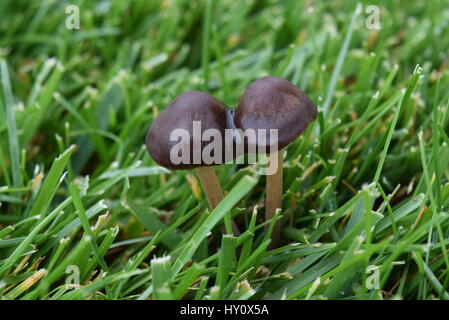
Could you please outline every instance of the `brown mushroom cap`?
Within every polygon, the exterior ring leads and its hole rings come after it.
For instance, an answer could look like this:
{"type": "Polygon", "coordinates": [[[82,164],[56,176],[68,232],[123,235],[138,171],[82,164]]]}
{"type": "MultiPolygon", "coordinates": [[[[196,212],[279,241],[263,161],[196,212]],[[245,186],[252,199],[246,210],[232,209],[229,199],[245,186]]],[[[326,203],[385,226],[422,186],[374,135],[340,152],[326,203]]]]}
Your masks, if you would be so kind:
{"type": "MultiPolygon", "coordinates": [[[[153,121],[148,131],[146,138],[146,143],[147,149],[153,159],[160,165],[169,169],[178,170],[192,169],[197,167],[209,165],[216,165],[221,163],[206,164],[201,160],[200,164],[193,164],[193,121],[201,121],[201,136],[205,130],[212,128],[219,130],[223,138],[226,127],[226,114],[227,106],[222,102],[218,100],[206,93],[198,91],[188,91],[177,96],[153,121]],[[188,131],[190,135],[190,161],[188,165],[183,163],[177,164],[172,163],[170,156],[170,150],[179,142],[175,141],[170,141],[170,135],[174,129],[184,129],[188,131]]],[[[209,141],[201,142],[201,153],[205,146],[209,144],[209,141]]],[[[223,159],[222,163],[224,163],[224,148],[222,148],[223,152],[223,159]]]]}
{"type": "Polygon", "coordinates": [[[253,81],[243,94],[238,107],[235,113],[235,119],[236,127],[243,130],[252,129],[256,130],[260,129],[264,129],[268,130],[266,147],[268,153],[270,144],[269,137],[269,129],[278,129],[278,149],[280,150],[291,143],[306,129],[307,125],[317,117],[317,108],[307,95],[287,80],[279,77],[267,76],[253,81]]]}

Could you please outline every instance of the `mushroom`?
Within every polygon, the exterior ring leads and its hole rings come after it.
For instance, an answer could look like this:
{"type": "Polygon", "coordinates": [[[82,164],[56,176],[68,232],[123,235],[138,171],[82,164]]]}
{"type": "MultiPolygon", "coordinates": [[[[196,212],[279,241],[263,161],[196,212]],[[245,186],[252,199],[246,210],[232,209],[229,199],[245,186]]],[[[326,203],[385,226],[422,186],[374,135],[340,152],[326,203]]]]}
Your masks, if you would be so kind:
{"type": "MultiPolygon", "coordinates": [[[[252,82],[245,91],[235,112],[235,126],[244,131],[253,128],[256,132],[256,139],[244,139],[245,149],[251,149],[256,144],[259,153],[269,153],[271,160],[278,160],[277,170],[272,174],[266,176],[266,203],[265,216],[266,220],[272,219],[277,208],[282,208],[283,168],[283,149],[294,141],[306,129],[307,125],[317,117],[317,108],[307,95],[287,80],[279,77],[265,76],[252,82]],[[259,129],[266,129],[265,133],[271,129],[277,129],[277,149],[275,145],[276,141],[270,141],[270,134],[264,141],[259,139],[259,129]]],[[[281,224],[278,220],[273,231],[272,248],[279,241],[281,224]]]]}
{"type": "MultiPolygon", "coordinates": [[[[194,169],[199,179],[210,208],[214,209],[223,198],[223,193],[215,172],[212,166],[225,163],[224,151],[224,140],[228,108],[225,104],[206,93],[198,91],[188,91],[177,96],[153,121],[146,136],[146,145],[149,153],[156,163],[171,170],[187,170],[194,169]],[[205,151],[210,157],[204,157],[205,151]],[[207,138],[204,142],[205,133],[207,138]],[[220,151],[221,155],[216,153],[220,151]]],[[[234,224],[234,232],[239,232],[234,224]]]]}

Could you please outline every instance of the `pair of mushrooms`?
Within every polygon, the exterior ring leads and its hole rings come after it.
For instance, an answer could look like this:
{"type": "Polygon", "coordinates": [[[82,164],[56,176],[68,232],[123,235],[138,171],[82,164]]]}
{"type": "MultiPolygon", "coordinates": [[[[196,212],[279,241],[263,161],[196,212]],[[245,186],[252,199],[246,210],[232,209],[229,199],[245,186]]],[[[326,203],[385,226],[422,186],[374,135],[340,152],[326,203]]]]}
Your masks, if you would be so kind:
{"type": "MultiPolygon", "coordinates": [[[[251,129],[258,133],[260,128],[269,131],[273,129],[277,129],[277,146],[274,151],[269,149],[273,144],[267,138],[263,146],[259,139],[253,140],[268,153],[273,152],[272,157],[277,155],[278,163],[276,172],[266,177],[266,201],[265,216],[266,220],[272,219],[277,208],[281,208],[282,200],[283,167],[283,149],[295,140],[306,128],[308,123],[316,119],[317,109],[311,100],[300,90],[290,82],[280,77],[267,76],[256,80],[245,90],[238,107],[235,111],[220,101],[206,93],[198,91],[189,91],[177,96],[173,102],[156,117],[149,128],[146,138],[146,144],[149,154],[159,165],[172,170],[184,170],[195,169],[209,204],[212,209],[216,207],[223,197],[222,189],[212,166],[222,164],[230,160],[220,156],[221,161],[216,161],[212,164],[204,162],[201,156],[210,141],[195,141],[208,129],[216,129],[224,138],[226,129],[240,129],[244,131],[251,129]],[[185,146],[189,152],[190,162],[175,164],[172,160],[171,151],[179,143],[170,139],[172,132],[177,129],[183,129],[190,134],[190,139],[185,146]],[[201,134],[194,136],[194,121],[201,121],[201,134]]],[[[280,221],[275,226],[272,236],[272,244],[276,244],[280,236],[280,221]]],[[[248,147],[248,139],[244,139],[244,145],[248,147]]]]}

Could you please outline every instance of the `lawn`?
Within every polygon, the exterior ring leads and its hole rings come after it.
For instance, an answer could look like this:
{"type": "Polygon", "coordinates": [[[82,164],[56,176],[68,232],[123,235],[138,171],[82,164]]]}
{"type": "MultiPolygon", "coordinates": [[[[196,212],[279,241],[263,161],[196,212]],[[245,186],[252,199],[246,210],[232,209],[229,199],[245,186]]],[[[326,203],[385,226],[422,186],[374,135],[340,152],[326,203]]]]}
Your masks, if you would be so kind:
{"type": "Polygon", "coordinates": [[[407,299],[449,299],[449,180],[449,4],[446,0],[420,1],[281,1],[143,0],[61,1],[1,0],[0,5],[0,299],[277,299],[407,299]],[[270,220],[265,221],[266,177],[258,174],[259,164],[227,164],[214,167],[226,197],[211,211],[193,170],[171,171],[157,165],[146,150],[145,135],[154,118],[180,93],[190,90],[205,91],[235,108],[250,82],[267,75],[284,77],[304,91],[318,107],[318,117],[295,142],[285,149],[282,209],[270,220]],[[269,245],[276,221],[281,221],[281,240],[275,247],[269,245]],[[241,235],[232,234],[231,221],[240,229],[241,235]]]}

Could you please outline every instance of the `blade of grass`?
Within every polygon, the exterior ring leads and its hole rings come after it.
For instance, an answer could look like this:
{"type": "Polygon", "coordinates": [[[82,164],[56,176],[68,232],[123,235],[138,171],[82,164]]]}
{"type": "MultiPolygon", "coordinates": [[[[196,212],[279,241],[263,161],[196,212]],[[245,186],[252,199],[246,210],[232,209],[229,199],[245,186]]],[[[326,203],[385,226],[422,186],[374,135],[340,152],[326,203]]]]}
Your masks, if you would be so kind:
{"type": "Polygon", "coordinates": [[[201,229],[199,229],[185,245],[178,258],[174,263],[172,269],[172,277],[176,276],[188,260],[192,257],[202,240],[204,240],[215,225],[223,218],[226,213],[230,211],[235,204],[239,201],[256,185],[257,181],[255,178],[247,176],[239,181],[211,213],[207,218],[201,229]]]}
{"type": "Polygon", "coordinates": [[[3,93],[5,100],[6,117],[8,133],[9,150],[13,184],[14,187],[22,187],[22,180],[20,168],[20,148],[18,138],[15,115],[14,106],[13,95],[12,93],[8,68],[6,61],[0,58],[0,63],[1,81],[3,89],[3,93]]]}

